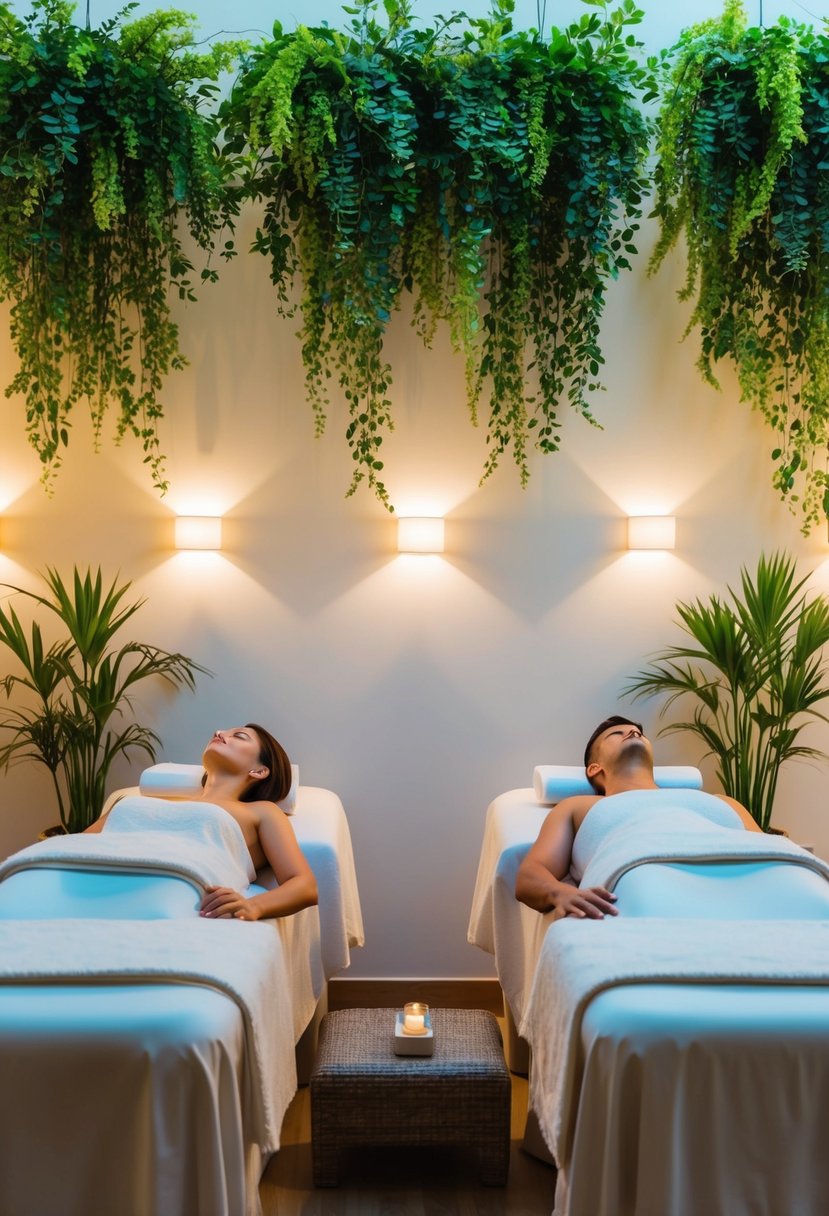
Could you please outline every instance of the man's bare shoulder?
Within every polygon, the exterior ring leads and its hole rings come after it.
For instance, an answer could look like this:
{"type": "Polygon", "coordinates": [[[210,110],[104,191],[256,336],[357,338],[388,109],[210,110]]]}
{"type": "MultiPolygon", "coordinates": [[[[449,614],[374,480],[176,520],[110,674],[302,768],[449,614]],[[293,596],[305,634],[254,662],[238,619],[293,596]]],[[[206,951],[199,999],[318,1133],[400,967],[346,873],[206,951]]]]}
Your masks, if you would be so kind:
{"type": "Polygon", "coordinates": [[[568,813],[572,813],[588,809],[594,805],[603,796],[597,793],[587,794],[575,795],[562,800],[558,805],[560,807],[566,807],[568,813]]]}
{"type": "Polygon", "coordinates": [[[552,807],[545,821],[558,822],[569,819],[577,825],[595,803],[600,800],[601,795],[595,794],[585,795],[576,795],[563,799],[552,807]]]}
{"type": "Polygon", "coordinates": [[[734,810],[738,814],[747,830],[754,831],[762,831],[762,830],[746,808],[734,798],[724,794],[718,794],[717,796],[734,810]]]}

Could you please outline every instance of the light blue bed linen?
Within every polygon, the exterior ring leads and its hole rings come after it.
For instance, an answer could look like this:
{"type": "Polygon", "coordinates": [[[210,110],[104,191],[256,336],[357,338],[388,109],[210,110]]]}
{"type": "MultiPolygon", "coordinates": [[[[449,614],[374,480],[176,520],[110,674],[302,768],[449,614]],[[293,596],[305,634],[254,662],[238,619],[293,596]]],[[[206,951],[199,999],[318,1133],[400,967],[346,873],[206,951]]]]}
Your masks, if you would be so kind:
{"type": "MultiPolygon", "coordinates": [[[[614,987],[595,996],[585,1011],[580,1032],[585,1062],[571,1161],[558,1186],[556,1209],[572,1216],[605,1216],[618,1212],[701,1216],[823,1216],[829,1209],[829,1175],[821,1142],[829,1086],[826,1045],[829,1032],[829,988],[820,985],[654,983],[614,987]]],[[[651,863],[630,869],[615,883],[620,917],[803,921],[829,919],[829,883],[815,871],[785,862],[729,862],[651,863]]]]}
{"type": "Polygon", "coordinates": [[[619,916],[724,919],[829,919],[829,883],[814,871],[784,862],[697,862],[691,863],[651,863],[635,867],[621,876],[615,885],[619,916]]]}
{"type": "Polygon", "coordinates": [[[132,983],[120,985],[3,986],[0,1002],[0,1074],[8,1100],[0,1149],[0,1212],[23,1216],[153,1216],[199,1211],[199,1216],[221,1216],[246,1210],[244,1181],[248,1166],[240,1099],[239,1062],[244,1056],[244,1028],[239,1009],[227,995],[197,985],[132,983]],[[180,1111],[194,1111],[189,1119],[177,1117],[180,1111]]]}
{"type": "MultiPolygon", "coordinates": [[[[197,916],[200,900],[199,893],[193,884],[178,876],[47,868],[33,869],[10,874],[0,885],[0,919],[30,919],[77,918],[149,920],[197,916]]],[[[251,886],[248,893],[252,895],[264,891],[263,887],[251,886]]]]}
{"type": "Polygon", "coordinates": [[[824,987],[749,985],[648,984],[611,989],[596,996],[584,1013],[581,1035],[586,1064],[569,1178],[561,1180],[556,1207],[572,1216],[609,1216],[620,1212],[672,1216],[822,1216],[829,1210],[829,1175],[825,1147],[825,1118],[829,1084],[826,1043],[829,1030],[829,991],[824,987]]]}

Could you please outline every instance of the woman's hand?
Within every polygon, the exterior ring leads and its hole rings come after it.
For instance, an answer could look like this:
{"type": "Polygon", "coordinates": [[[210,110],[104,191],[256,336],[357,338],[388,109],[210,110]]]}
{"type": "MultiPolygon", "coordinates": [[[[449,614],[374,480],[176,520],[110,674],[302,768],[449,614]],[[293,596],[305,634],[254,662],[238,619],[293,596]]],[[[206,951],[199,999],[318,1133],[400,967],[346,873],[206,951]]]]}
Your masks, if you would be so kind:
{"type": "Polygon", "coordinates": [[[554,920],[569,916],[580,918],[589,918],[600,919],[607,915],[617,915],[618,911],[615,905],[616,896],[602,887],[590,888],[583,888],[572,887],[562,884],[560,889],[556,894],[555,913],[554,920]]]}
{"type": "Polygon", "coordinates": [[[255,921],[259,919],[259,913],[253,901],[246,898],[231,888],[213,886],[207,887],[200,908],[200,916],[208,918],[235,918],[244,920],[255,921]]]}

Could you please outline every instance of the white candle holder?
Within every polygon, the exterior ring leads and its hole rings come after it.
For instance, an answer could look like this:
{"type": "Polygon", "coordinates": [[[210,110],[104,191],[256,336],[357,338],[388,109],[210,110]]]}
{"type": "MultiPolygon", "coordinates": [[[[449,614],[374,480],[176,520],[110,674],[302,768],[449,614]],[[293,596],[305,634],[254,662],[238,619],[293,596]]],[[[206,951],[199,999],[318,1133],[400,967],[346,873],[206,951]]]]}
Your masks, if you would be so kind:
{"type": "Polygon", "coordinates": [[[429,1006],[421,1002],[410,1002],[405,1004],[403,1010],[396,1013],[395,1024],[394,1050],[397,1055],[429,1056],[433,1054],[434,1042],[429,1006]]]}

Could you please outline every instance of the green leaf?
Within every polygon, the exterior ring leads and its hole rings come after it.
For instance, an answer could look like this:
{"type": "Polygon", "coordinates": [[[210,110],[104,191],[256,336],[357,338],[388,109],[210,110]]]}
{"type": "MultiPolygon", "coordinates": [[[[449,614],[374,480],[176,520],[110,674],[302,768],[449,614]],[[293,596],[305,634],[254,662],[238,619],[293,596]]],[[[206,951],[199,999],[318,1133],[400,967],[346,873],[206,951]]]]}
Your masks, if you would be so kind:
{"type": "Polygon", "coordinates": [[[44,595],[5,584],[6,589],[23,597],[58,621],[64,635],[46,650],[38,621],[32,624],[30,645],[14,609],[0,610],[0,646],[5,646],[23,669],[23,675],[9,674],[0,682],[9,700],[22,688],[28,693],[17,708],[0,717],[0,767],[35,760],[50,772],[61,821],[69,831],[81,831],[100,815],[109,770],[116,757],[138,750],[154,760],[158,737],[151,729],[129,721],[122,728],[114,726],[132,716],[131,688],[147,679],[161,680],[174,688],[194,688],[196,673],[210,674],[189,658],[133,641],[118,645],[114,637],[140,607],[141,600],[117,608],[131,585],[114,583],[105,591],[100,573],[75,569],[69,584],[54,570],[46,571],[44,595]]]}
{"type": "Polygon", "coordinates": [[[700,739],[707,753],[719,757],[718,775],[725,793],[743,803],[765,830],[770,822],[780,766],[793,757],[825,758],[820,752],[798,745],[799,733],[813,721],[827,719],[819,707],[829,696],[829,673],[822,657],[829,638],[829,602],[822,594],[808,601],[803,590],[807,579],[796,577],[794,560],[782,553],[759,559],[756,572],[741,569],[739,592],[729,587],[730,604],[713,595],[706,601],[677,605],[681,627],[693,644],[671,645],[627,683],[626,696],[662,696],[661,716],[679,702],[694,705],[692,718],[673,722],[665,730],[690,732],[700,739]]]}

